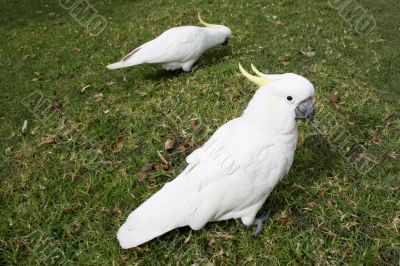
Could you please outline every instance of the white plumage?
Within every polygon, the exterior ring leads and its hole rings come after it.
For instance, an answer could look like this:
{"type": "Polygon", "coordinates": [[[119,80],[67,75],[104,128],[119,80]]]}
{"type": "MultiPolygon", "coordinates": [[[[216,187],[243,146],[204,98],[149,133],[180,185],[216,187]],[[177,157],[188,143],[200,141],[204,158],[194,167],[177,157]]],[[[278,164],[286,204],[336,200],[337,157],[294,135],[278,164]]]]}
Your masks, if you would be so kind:
{"type": "Polygon", "coordinates": [[[232,34],[231,30],[227,27],[222,25],[216,25],[205,23],[199,16],[200,21],[207,27],[188,26],[174,27],[164,32],[156,38],[140,46],[132,51],[118,62],[107,66],[108,69],[116,69],[144,64],[160,64],[165,70],[172,70],[181,69],[185,71],[189,71],[193,70],[193,65],[204,52],[211,48],[228,42],[229,38],[232,34]]]}
{"type": "Polygon", "coordinates": [[[228,122],[219,128],[205,144],[188,156],[186,160],[188,165],[184,171],[132,212],[119,230],[117,236],[122,249],[135,247],[169,231],[175,228],[188,225],[195,230],[202,228],[207,222],[240,218],[244,224],[249,226],[253,224],[257,213],[271,192],[284,175],[289,171],[292,163],[297,140],[297,129],[298,119],[311,117],[313,113],[312,97],[314,93],[313,85],[303,77],[293,74],[283,74],[271,81],[267,81],[268,75],[261,77],[247,76],[261,86],[256,93],[241,116],[228,122]]]}

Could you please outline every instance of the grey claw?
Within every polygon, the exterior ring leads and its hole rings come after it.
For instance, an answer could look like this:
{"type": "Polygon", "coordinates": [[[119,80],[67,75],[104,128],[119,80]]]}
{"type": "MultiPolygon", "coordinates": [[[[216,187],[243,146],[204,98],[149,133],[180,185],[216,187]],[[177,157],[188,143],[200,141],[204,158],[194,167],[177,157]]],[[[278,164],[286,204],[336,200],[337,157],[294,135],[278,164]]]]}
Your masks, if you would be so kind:
{"type": "Polygon", "coordinates": [[[272,209],[270,207],[265,214],[264,212],[259,218],[258,218],[254,221],[254,225],[258,226],[257,227],[256,230],[252,235],[252,236],[254,240],[257,239],[258,235],[260,235],[263,229],[263,224],[269,217],[271,213],[272,209]]]}
{"type": "Polygon", "coordinates": [[[261,218],[258,218],[255,222],[256,226],[257,226],[256,230],[253,235],[253,237],[255,240],[262,231],[263,229],[263,222],[261,218]]]}
{"type": "Polygon", "coordinates": [[[269,217],[272,211],[272,209],[270,208],[268,208],[267,212],[260,216],[259,219],[261,219],[262,222],[265,222],[269,217]]]}

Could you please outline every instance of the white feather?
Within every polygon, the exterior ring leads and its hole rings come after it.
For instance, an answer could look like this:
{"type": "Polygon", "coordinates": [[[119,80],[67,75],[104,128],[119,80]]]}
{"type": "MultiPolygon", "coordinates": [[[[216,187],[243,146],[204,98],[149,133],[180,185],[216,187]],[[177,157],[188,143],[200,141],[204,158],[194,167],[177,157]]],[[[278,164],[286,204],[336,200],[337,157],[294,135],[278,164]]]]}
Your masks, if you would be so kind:
{"type": "Polygon", "coordinates": [[[115,69],[145,64],[159,64],[164,68],[168,70],[173,70],[181,68],[185,71],[189,71],[200,56],[207,50],[215,46],[223,43],[231,34],[230,29],[221,25],[213,28],[208,28],[193,26],[185,26],[172,28],[164,32],[159,36],[135,49],[118,62],[107,66],[108,69],[115,69]]]}
{"type": "Polygon", "coordinates": [[[297,80],[289,80],[289,84],[282,83],[268,86],[258,90],[241,117],[232,120],[221,126],[205,144],[187,157],[188,165],[185,170],[130,214],[127,220],[119,230],[117,236],[122,248],[128,248],[135,247],[169,231],[175,228],[188,225],[195,230],[202,228],[207,222],[240,218],[244,224],[251,225],[257,213],[273,189],[281,179],[289,170],[292,163],[297,140],[297,123],[295,119],[295,105],[286,102],[286,97],[281,96],[289,93],[300,102],[314,95],[314,88],[307,83],[299,84],[302,80],[297,80]],[[281,86],[281,91],[274,92],[274,86],[281,86]],[[265,104],[269,101],[270,105],[265,104]]]}

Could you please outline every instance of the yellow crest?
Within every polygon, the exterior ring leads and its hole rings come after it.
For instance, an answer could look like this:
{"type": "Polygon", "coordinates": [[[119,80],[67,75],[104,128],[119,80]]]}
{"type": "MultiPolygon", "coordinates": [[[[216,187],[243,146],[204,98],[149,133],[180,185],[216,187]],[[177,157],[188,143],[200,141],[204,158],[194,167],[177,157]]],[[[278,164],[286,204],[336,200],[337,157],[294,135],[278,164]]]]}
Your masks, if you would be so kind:
{"type": "MultiPolygon", "coordinates": [[[[252,75],[245,70],[239,62],[239,68],[242,74],[251,81],[256,84],[260,87],[261,87],[268,84],[272,82],[271,80],[268,80],[264,78],[255,76],[252,75]]],[[[255,71],[257,74],[262,72],[259,72],[257,69],[257,72],[255,71]]],[[[255,68],[254,66],[254,68],[253,71],[255,68]]]]}
{"type": "Polygon", "coordinates": [[[210,24],[203,21],[200,15],[200,13],[198,13],[198,18],[201,24],[202,24],[206,27],[210,28],[215,27],[220,25],[214,24],[210,24]]]}

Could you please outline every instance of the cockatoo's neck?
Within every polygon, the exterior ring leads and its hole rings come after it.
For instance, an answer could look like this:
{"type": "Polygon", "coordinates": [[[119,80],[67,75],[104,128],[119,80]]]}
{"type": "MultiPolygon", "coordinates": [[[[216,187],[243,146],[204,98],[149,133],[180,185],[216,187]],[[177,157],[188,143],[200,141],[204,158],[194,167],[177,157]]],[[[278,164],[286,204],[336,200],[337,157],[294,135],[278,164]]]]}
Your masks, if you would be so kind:
{"type": "Polygon", "coordinates": [[[207,49],[220,45],[225,41],[225,37],[221,31],[217,28],[216,27],[214,28],[203,28],[205,33],[207,34],[208,38],[206,38],[207,40],[207,49]]]}
{"type": "Polygon", "coordinates": [[[281,134],[285,135],[292,134],[297,134],[297,127],[298,123],[295,118],[294,110],[288,110],[287,108],[283,108],[278,100],[272,95],[265,95],[265,93],[261,91],[257,91],[253,98],[249,103],[248,106],[244,111],[242,117],[248,121],[261,131],[266,133],[281,134]]]}

